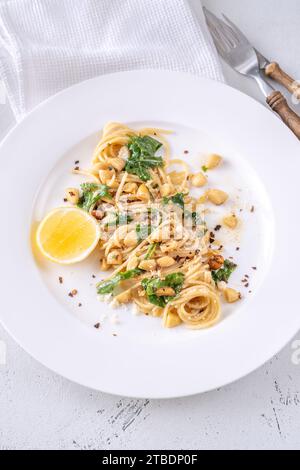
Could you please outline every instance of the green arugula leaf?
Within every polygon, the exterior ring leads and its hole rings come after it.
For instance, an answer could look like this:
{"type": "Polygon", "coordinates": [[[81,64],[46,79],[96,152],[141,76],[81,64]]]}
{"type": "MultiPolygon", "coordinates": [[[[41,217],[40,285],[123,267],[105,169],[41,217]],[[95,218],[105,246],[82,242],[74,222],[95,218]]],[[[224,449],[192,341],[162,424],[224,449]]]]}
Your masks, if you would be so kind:
{"type": "Polygon", "coordinates": [[[195,225],[199,225],[203,223],[203,222],[202,218],[200,214],[196,212],[192,212],[191,216],[193,221],[194,226],[195,225]]]}
{"type": "Polygon", "coordinates": [[[84,183],[80,185],[82,193],[77,206],[88,212],[93,205],[99,200],[104,197],[111,198],[108,186],[102,184],[90,183],[84,183]]]}
{"type": "Polygon", "coordinates": [[[156,277],[149,279],[143,279],[141,284],[145,291],[149,302],[157,306],[164,308],[166,304],[175,298],[180,292],[182,288],[184,281],[184,273],[177,272],[166,276],[164,280],[156,277]],[[162,287],[171,287],[175,292],[175,296],[157,296],[156,293],[157,289],[162,287]]]}
{"type": "Polygon", "coordinates": [[[132,218],[129,214],[123,213],[118,213],[117,216],[117,225],[126,225],[132,222],[133,220],[133,216],[132,218]]]}
{"type": "Polygon", "coordinates": [[[137,224],[136,227],[136,232],[139,244],[142,240],[145,240],[151,233],[151,225],[149,224],[145,225],[137,224]]]}
{"type": "Polygon", "coordinates": [[[115,218],[109,222],[104,225],[107,227],[112,227],[129,224],[129,223],[133,221],[133,219],[129,214],[125,213],[113,213],[113,215],[115,218]]]}
{"type": "Polygon", "coordinates": [[[113,293],[114,289],[117,287],[120,282],[126,280],[134,278],[140,276],[144,271],[141,270],[137,268],[135,269],[134,269],[119,273],[111,279],[102,282],[97,285],[97,293],[101,295],[109,294],[113,293]]]}
{"type": "Polygon", "coordinates": [[[201,214],[195,211],[196,212],[191,212],[186,210],[184,213],[184,216],[188,219],[192,219],[193,226],[205,225],[205,222],[202,217],[201,214]]]}
{"type": "Polygon", "coordinates": [[[145,256],[145,260],[151,259],[154,254],[157,247],[158,243],[154,243],[150,245],[145,256]]]}
{"type": "Polygon", "coordinates": [[[184,193],[178,193],[171,197],[164,197],[163,200],[163,204],[166,205],[171,201],[173,203],[179,205],[184,211],[184,193]]]}
{"type": "Polygon", "coordinates": [[[205,174],[208,170],[208,169],[204,164],[202,167],[202,170],[205,174]]]}
{"type": "Polygon", "coordinates": [[[82,192],[92,192],[96,191],[99,187],[99,186],[103,186],[96,183],[91,183],[87,182],[80,185],[82,192]]]}
{"type": "Polygon", "coordinates": [[[131,148],[132,152],[138,155],[138,156],[145,155],[150,156],[155,154],[158,149],[162,147],[162,143],[153,138],[149,136],[132,136],[129,145],[131,148]]]}
{"type": "Polygon", "coordinates": [[[231,275],[237,267],[237,265],[229,260],[225,260],[224,263],[223,267],[218,270],[214,271],[212,271],[212,277],[215,282],[219,282],[223,281],[227,283],[231,275]]]}
{"type": "Polygon", "coordinates": [[[162,167],[164,164],[163,160],[161,156],[155,156],[156,151],[161,148],[162,144],[156,140],[149,136],[132,136],[129,142],[128,147],[130,154],[126,164],[125,169],[128,173],[136,175],[143,181],[147,181],[152,178],[148,170],[149,168],[162,167]]]}

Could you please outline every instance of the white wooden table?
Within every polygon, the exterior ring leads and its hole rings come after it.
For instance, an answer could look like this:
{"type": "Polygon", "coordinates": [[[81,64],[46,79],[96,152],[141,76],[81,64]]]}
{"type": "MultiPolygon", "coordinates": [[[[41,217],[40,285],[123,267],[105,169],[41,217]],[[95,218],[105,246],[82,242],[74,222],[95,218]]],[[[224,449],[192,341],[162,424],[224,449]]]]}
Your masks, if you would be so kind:
{"type": "MultiPolygon", "coordinates": [[[[239,382],[214,392],[189,398],[166,401],[152,401],[119,398],[91,391],[57,376],[40,365],[22,351],[0,326],[0,337],[7,345],[7,365],[0,365],[0,448],[84,449],[195,449],[300,448],[300,366],[292,363],[292,342],[276,357],[262,368],[239,382]]],[[[300,14],[300,2],[296,0],[202,0],[205,5],[218,13],[222,10],[238,23],[255,43],[267,56],[278,60],[296,79],[300,79],[299,46],[300,14]]],[[[254,85],[225,69],[229,83],[257,98],[261,98],[254,85]]]]}

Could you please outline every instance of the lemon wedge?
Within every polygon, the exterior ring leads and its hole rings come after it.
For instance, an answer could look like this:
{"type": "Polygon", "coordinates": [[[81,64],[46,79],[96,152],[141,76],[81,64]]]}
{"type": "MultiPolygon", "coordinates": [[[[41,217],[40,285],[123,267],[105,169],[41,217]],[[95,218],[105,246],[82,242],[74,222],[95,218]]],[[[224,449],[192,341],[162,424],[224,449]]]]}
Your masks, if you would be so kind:
{"type": "Polygon", "coordinates": [[[61,264],[71,264],[79,262],[87,258],[97,245],[100,237],[100,227],[96,220],[88,213],[76,207],[62,207],[53,210],[40,222],[36,234],[36,243],[38,248],[45,257],[54,262],[61,264]]]}

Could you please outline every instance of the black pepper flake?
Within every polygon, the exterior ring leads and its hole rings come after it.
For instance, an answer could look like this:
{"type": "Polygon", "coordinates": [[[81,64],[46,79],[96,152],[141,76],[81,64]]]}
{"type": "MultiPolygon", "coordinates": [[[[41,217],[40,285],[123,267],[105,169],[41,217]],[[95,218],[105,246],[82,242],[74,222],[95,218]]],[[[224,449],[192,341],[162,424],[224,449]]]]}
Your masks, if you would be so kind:
{"type": "Polygon", "coordinates": [[[82,305],[82,303],[80,303],[79,302],[78,307],[81,307],[82,305]]]}
{"type": "Polygon", "coordinates": [[[64,198],[63,201],[66,202],[67,202],[67,198],[64,198]]]}
{"type": "Polygon", "coordinates": [[[250,212],[253,213],[254,213],[255,209],[254,205],[253,207],[252,205],[250,212]]]}
{"type": "Polygon", "coordinates": [[[59,283],[62,284],[63,283],[63,279],[60,275],[59,279],[59,283]]]}
{"type": "Polygon", "coordinates": [[[75,165],[78,165],[79,164],[79,160],[76,160],[75,163],[75,165]]]}
{"type": "Polygon", "coordinates": [[[214,229],[214,231],[218,231],[223,227],[221,225],[217,225],[214,229]]]}
{"type": "Polygon", "coordinates": [[[75,166],[74,170],[78,171],[79,170],[79,166],[75,166]]]}
{"type": "Polygon", "coordinates": [[[252,267],[253,270],[257,270],[257,267],[252,267]]]}
{"type": "Polygon", "coordinates": [[[99,329],[101,325],[99,324],[101,323],[97,323],[93,326],[97,329],[99,329]]]}
{"type": "Polygon", "coordinates": [[[246,273],[245,278],[249,279],[249,274],[248,276],[246,273]]]}
{"type": "Polygon", "coordinates": [[[239,251],[240,249],[240,247],[236,247],[236,251],[239,251]]]}
{"type": "Polygon", "coordinates": [[[97,276],[93,274],[92,277],[93,278],[95,279],[96,277],[97,276]]]}
{"type": "Polygon", "coordinates": [[[113,336],[116,337],[118,335],[114,333],[113,332],[113,336]]]}
{"type": "Polygon", "coordinates": [[[68,293],[68,296],[73,297],[76,295],[77,295],[78,292],[77,289],[73,289],[72,291],[68,293]]]}
{"type": "Polygon", "coordinates": [[[210,243],[214,243],[215,239],[215,234],[212,232],[210,232],[210,236],[209,241],[210,243]]]}
{"type": "Polygon", "coordinates": [[[188,154],[190,152],[188,150],[184,150],[184,154],[188,154]]]}
{"type": "Polygon", "coordinates": [[[248,288],[249,287],[249,283],[246,283],[245,286],[245,288],[248,288]]]}

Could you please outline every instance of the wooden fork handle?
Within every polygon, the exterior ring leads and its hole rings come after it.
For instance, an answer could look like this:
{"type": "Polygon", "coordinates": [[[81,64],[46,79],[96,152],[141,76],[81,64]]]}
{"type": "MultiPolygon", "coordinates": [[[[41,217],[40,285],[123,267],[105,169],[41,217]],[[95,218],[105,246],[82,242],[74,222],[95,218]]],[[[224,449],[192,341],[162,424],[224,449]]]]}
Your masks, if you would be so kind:
{"type": "Polygon", "coordinates": [[[281,92],[274,91],[267,99],[268,105],[280,116],[283,121],[292,131],[298,138],[300,141],[300,118],[289,106],[286,99],[281,92]]]}
{"type": "Polygon", "coordinates": [[[265,68],[265,73],[266,75],[285,87],[288,91],[296,97],[296,99],[300,100],[300,83],[295,80],[282,70],[278,63],[274,62],[270,64],[265,68]]]}

